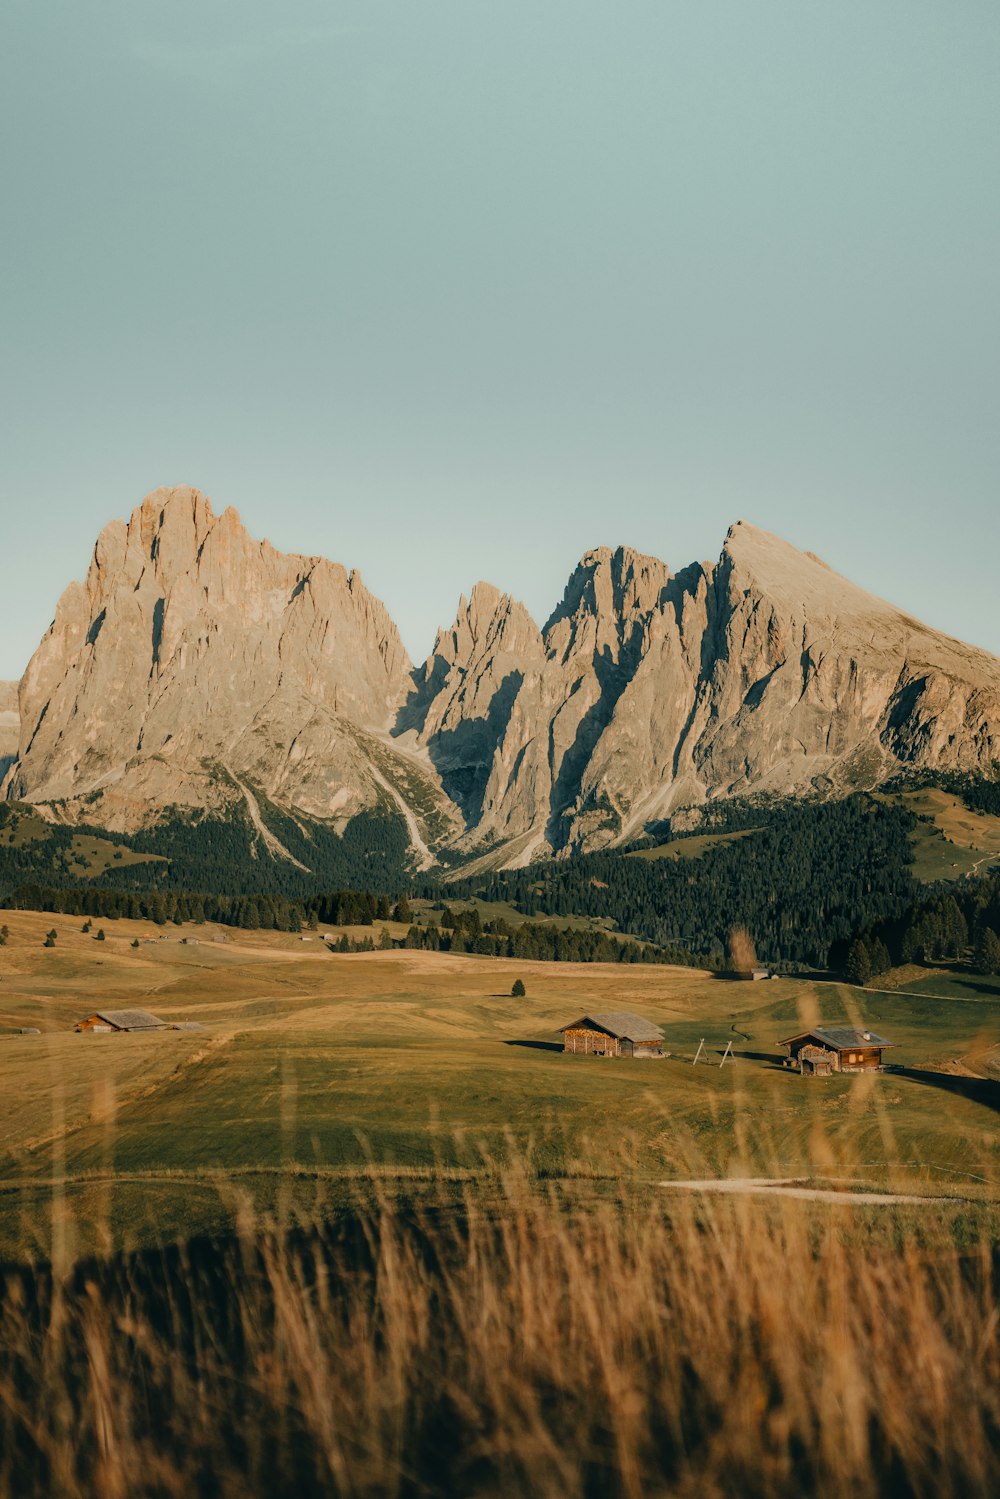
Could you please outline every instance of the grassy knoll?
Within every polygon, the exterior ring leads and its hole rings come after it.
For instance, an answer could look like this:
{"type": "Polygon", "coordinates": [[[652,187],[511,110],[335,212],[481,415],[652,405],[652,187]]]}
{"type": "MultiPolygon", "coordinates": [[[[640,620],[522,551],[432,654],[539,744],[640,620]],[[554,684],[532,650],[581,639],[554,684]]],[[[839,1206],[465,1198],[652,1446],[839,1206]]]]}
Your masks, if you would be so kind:
{"type": "MultiPolygon", "coordinates": [[[[74,832],[66,843],[65,856],[68,869],[77,878],[96,878],[114,868],[164,862],[161,856],[136,852],[108,838],[95,834],[74,832]]],[[[55,842],[53,826],[38,815],[19,808],[15,813],[8,810],[8,817],[0,833],[0,844],[5,847],[22,850],[55,842]]]]}
{"type": "Polygon", "coordinates": [[[404,951],[339,956],[290,934],[236,933],[217,946],[208,927],[158,929],[129,921],[105,923],[106,942],[81,934],[80,923],[45,914],[4,913],[12,938],[0,952],[0,1028],[40,1026],[41,1036],[0,1035],[0,1254],[45,1253],[52,1233],[54,1186],[73,1246],[87,1247],[99,1220],[111,1241],[150,1242],[225,1224],[233,1215],[233,1183],[267,1209],[287,1191],[303,1213],[370,1164],[400,1182],[443,1165],[457,1177],[475,1171],[483,1153],[530,1147],[534,1168],[551,1176],[649,1185],[667,1177],[743,1173],[835,1177],[899,1188],[991,1200],[1000,1189],[1000,1088],[980,1062],[1000,1036],[1000,991],[935,1000],[917,993],[862,993],[842,986],[789,980],[743,985],[682,968],[530,963],[404,951]],[[865,1023],[899,1044],[890,1057],[907,1070],[876,1077],[807,1082],[778,1066],[780,1039],[816,1019],[865,1023]],[[594,1009],[636,1008],[663,1026],[670,1059],[654,1062],[609,1061],[562,1055],[557,1027],[594,1009]],[[168,1020],[198,1021],[202,1031],[77,1036],[73,1021],[100,1007],[144,1006],[168,1020]],[[690,1063],[703,1036],[710,1065],[690,1063]],[[528,986],[525,1000],[509,997],[518,976],[528,986]],[[54,950],[41,945],[51,925],[60,933],[54,950]],[[720,1069],[718,1057],[731,1039],[735,1056],[720,1069]]]}
{"type": "Polygon", "coordinates": [[[911,836],[914,857],[913,874],[919,881],[930,883],[984,873],[1000,859],[1000,818],[973,811],[966,807],[957,795],[933,787],[902,793],[898,799],[921,819],[911,836]]]}
{"type": "Polygon", "coordinates": [[[653,847],[636,850],[627,856],[649,860],[657,860],[663,858],[690,860],[696,859],[718,847],[741,840],[758,831],[758,829],[742,829],[733,832],[695,835],[673,839],[653,847]]]}

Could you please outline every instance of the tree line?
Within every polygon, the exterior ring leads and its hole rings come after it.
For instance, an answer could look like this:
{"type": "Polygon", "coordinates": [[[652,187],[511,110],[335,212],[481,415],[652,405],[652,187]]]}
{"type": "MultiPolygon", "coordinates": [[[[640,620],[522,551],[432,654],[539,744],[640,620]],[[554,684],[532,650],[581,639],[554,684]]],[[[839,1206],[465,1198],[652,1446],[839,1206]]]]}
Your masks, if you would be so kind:
{"type": "MultiPolygon", "coordinates": [[[[725,942],[733,928],[745,926],[763,962],[827,967],[831,952],[856,936],[863,912],[872,924],[902,918],[917,897],[909,838],[916,819],[910,810],[860,793],[836,802],[790,803],[754,808],[758,826],[738,839],[709,847],[695,861],[606,851],[455,883],[456,893],[511,903],[527,917],[575,915],[610,918],[618,929],[666,948],[681,946],[712,968],[725,966],[725,942]]],[[[719,812],[719,828],[751,818],[746,807],[719,812]]]]}
{"type": "Polygon", "coordinates": [[[511,923],[501,919],[482,920],[477,908],[454,910],[446,905],[438,922],[411,926],[403,946],[424,950],[543,961],[692,965],[695,959],[682,947],[659,948],[653,945],[616,938],[599,929],[590,927],[563,927],[550,923],[511,923]]]}
{"type": "Polygon", "coordinates": [[[411,920],[411,910],[405,898],[393,904],[388,897],[367,891],[343,890],[295,901],[276,894],[233,896],[177,891],[123,891],[77,884],[65,887],[30,884],[21,887],[1,902],[7,909],[44,911],[89,918],[145,920],[157,925],[209,922],[245,930],[298,931],[317,928],[321,922],[331,925],[372,926],[377,920],[411,920]]]}
{"type": "Polygon", "coordinates": [[[976,972],[986,976],[1000,975],[1000,875],[988,875],[914,901],[899,920],[865,924],[835,957],[849,982],[865,985],[897,964],[931,964],[963,960],[976,972]]]}

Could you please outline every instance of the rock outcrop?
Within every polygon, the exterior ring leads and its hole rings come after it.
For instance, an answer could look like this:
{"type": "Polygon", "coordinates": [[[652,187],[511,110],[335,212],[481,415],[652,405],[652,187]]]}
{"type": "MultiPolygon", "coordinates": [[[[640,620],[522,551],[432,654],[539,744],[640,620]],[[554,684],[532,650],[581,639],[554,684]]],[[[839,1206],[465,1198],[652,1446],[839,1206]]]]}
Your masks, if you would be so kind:
{"type": "Polygon", "coordinates": [[[539,634],[508,597],[477,589],[420,674],[418,735],[468,819],[461,845],[469,854],[503,844],[505,861],[603,847],[637,835],[678,808],[737,793],[830,794],[876,785],[906,766],[988,771],[1000,757],[1000,660],[933,631],[836,574],[819,560],[744,522],[731,529],[717,565],[694,565],[672,577],[662,563],[625,549],[588,552],[571,578],[562,602],[539,634]]]}
{"type": "MultiPolygon", "coordinates": [[[[255,819],[261,795],[293,814],[342,825],[359,811],[381,807],[403,814],[420,865],[440,851],[504,865],[622,842],[684,807],[739,793],[832,794],[877,785],[906,766],[988,771],[1000,758],[1000,660],[936,632],[848,582],[815,558],[744,522],[730,529],[720,559],[672,574],[662,562],[625,548],[587,552],[542,630],[515,599],[479,582],[422,667],[412,670],[389,614],[353,574],[321,558],[284,555],[249,536],[232,509],[217,517],[198,490],[157,490],[124,522],[104,529],[84,584],[71,584],[20,685],[18,758],[6,775],[5,795],[48,805],[49,814],[131,831],[169,809],[242,807],[255,819]]],[[[0,697],[0,730],[18,716],[0,697]]]]}
{"type": "Polygon", "coordinates": [[[250,537],[232,508],[217,516],[198,490],[179,488],[152,492],[126,523],[113,522],[100,535],[85,582],[70,584],[20,684],[19,759],[7,777],[6,796],[42,803],[64,803],[59,812],[119,830],[133,830],[168,808],[227,808],[242,802],[254,816],[254,797],[261,792],[282,806],[338,823],[365,809],[399,802],[398,777],[427,781],[427,803],[442,799],[433,775],[387,741],[396,711],[409,686],[411,666],[387,610],[365,588],[359,575],[323,558],[285,555],[250,537]]]}
{"type": "Polygon", "coordinates": [[[0,682],[0,782],[16,757],[19,739],[18,683],[0,682]]]}

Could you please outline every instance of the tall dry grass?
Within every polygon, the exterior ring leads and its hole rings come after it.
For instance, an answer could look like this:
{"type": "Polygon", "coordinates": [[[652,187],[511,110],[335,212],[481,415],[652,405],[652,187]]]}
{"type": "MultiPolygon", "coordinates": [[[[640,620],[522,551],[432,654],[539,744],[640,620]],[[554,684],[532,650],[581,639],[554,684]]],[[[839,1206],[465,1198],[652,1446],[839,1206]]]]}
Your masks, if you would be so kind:
{"type": "Polygon", "coordinates": [[[268,1499],[272,1496],[568,1496],[822,1496],[911,1495],[948,1499],[1000,1492],[1000,1352],[993,1247],[927,1252],[901,1218],[896,1233],[843,1233],[846,1209],[791,1202],[685,1197],[574,1201],[518,1160],[406,1211],[382,1195],[338,1227],[284,1232],[247,1217],[233,1239],[77,1267],[65,1273],[10,1271],[3,1282],[0,1366],[0,1494],[5,1499],[146,1499],[268,1499]]]}

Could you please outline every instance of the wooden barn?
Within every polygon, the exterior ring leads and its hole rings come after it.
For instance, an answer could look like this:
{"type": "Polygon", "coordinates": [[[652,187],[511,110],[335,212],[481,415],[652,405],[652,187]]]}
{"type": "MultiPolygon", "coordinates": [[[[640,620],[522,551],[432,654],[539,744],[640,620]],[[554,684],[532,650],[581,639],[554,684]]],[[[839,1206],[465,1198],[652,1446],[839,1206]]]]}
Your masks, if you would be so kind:
{"type": "Polygon", "coordinates": [[[159,1030],[166,1029],[166,1023],[148,1011],[137,1009],[109,1010],[95,1013],[78,1022],[75,1027],[76,1032],[94,1031],[99,1032],[125,1032],[159,1030]]]}
{"type": "Polygon", "coordinates": [[[816,1027],[779,1043],[790,1050],[785,1066],[797,1067],[803,1075],[827,1076],[837,1072],[848,1073],[881,1071],[883,1067],[882,1052],[895,1044],[870,1031],[844,1027],[816,1027]]]}
{"type": "Polygon", "coordinates": [[[601,1056],[659,1057],[663,1055],[662,1046],[663,1034],[661,1029],[642,1017],[631,1012],[609,1012],[587,1015],[560,1030],[564,1038],[564,1051],[601,1056]]]}

